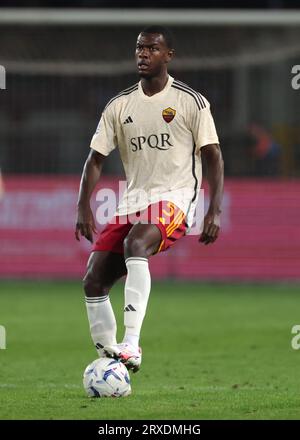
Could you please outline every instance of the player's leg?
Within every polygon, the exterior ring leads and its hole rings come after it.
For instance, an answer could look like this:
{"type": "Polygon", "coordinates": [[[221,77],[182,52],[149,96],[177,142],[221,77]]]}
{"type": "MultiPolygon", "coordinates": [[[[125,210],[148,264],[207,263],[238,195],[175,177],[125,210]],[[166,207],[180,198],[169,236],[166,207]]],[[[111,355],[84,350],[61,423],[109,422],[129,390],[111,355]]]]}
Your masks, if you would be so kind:
{"type": "Polygon", "coordinates": [[[187,228],[185,221],[185,214],[173,202],[163,201],[149,207],[147,221],[149,217],[151,211],[151,221],[154,220],[154,224],[136,224],[125,237],[124,244],[124,249],[127,272],[127,276],[125,286],[125,308],[124,313],[125,335],[122,343],[104,348],[107,354],[120,359],[130,368],[136,371],[140,368],[141,362],[141,351],[139,347],[139,338],[142,324],[145,314],[151,286],[151,279],[148,264],[148,257],[158,252],[164,251],[173,246],[180,238],[184,236],[187,228]],[[156,213],[158,208],[159,215],[152,218],[152,207],[156,213]]]}
{"type": "Polygon", "coordinates": [[[124,241],[124,253],[127,270],[127,275],[125,285],[125,302],[124,317],[125,333],[123,342],[131,344],[138,348],[140,334],[143,320],[145,315],[151,287],[151,277],[147,258],[156,253],[162,240],[161,233],[157,226],[152,224],[135,224],[124,241]]]}
{"type": "Polygon", "coordinates": [[[139,347],[139,339],[143,320],[145,315],[151,287],[151,278],[147,258],[158,251],[162,238],[160,230],[155,224],[142,224],[140,223],[133,226],[124,241],[124,249],[125,261],[127,269],[127,276],[125,286],[125,301],[124,316],[125,334],[121,344],[114,344],[105,346],[105,352],[109,355],[120,359],[130,368],[135,372],[139,369],[141,362],[141,350],[139,347]]]}
{"type": "Polygon", "coordinates": [[[117,328],[115,316],[110,301],[109,294],[109,290],[117,280],[126,274],[126,268],[123,254],[106,251],[96,251],[91,253],[87,267],[87,271],[83,281],[85,293],[85,298],[90,328],[92,339],[99,355],[100,356],[104,355],[103,346],[109,344],[116,344],[116,334],[117,328]]]}

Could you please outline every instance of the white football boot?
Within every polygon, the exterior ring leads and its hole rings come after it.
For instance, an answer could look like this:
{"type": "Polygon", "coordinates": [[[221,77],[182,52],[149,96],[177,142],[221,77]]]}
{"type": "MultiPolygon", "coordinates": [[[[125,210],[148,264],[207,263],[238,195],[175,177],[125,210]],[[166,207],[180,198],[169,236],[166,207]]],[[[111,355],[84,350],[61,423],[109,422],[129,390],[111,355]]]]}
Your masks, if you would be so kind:
{"type": "Polygon", "coordinates": [[[137,349],[130,344],[126,343],[120,343],[113,345],[106,345],[103,349],[106,355],[115,359],[119,360],[129,369],[133,371],[133,373],[137,372],[140,368],[142,359],[142,351],[140,347],[137,349]]]}

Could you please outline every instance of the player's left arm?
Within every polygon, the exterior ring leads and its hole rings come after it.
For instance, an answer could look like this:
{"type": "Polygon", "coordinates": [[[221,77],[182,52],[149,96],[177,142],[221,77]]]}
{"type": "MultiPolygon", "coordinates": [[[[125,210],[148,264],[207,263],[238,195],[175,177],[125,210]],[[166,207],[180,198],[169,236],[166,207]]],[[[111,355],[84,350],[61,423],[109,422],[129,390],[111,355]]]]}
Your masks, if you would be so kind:
{"type": "Polygon", "coordinates": [[[211,144],[201,147],[201,159],[205,161],[207,166],[207,177],[209,188],[210,201],[208,210],[204,218],[203,232],[200,237],[199,241],[204,243],[206,245],[215,241],[218,237],[220,226],[221,202],[222,202],[224,178],[224,163],[221,150],[219,144],[211,144]]]}

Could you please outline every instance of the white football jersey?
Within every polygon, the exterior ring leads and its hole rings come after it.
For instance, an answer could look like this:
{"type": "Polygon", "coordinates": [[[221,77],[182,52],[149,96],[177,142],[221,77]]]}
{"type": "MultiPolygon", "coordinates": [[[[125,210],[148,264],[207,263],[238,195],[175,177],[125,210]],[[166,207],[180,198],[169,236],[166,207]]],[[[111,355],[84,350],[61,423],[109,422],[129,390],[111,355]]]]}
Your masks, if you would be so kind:
{"type": "Polygon", "coordinates": [[[102,114],[99,124],[91,142],[91,148],[106,156],[115,148],[119,148],[127,180],[127,188],[119,204],[117,211],[118,215],[131,214],[144,209],[151,204],[163,200],[171,201],[181,209],[186,215],[186,222],[191,226],[202,178],[202,170],[200,150],[205,145],[219,143],[209,103],[202,95],[183,83],[169,76],[167,84],[162,91],[152,96],[145,95],[140,82],[125,90],[109,101],[102,114]]]}

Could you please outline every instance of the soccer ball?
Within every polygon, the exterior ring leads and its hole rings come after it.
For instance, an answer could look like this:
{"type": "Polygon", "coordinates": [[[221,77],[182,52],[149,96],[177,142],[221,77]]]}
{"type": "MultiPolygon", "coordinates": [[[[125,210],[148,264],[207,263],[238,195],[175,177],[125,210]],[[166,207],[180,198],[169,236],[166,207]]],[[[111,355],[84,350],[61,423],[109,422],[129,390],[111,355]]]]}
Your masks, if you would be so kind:
{"type": "Polygon", "coordinates": [[[131,394],[131,387],[129,374],[125,365],[119,361],[111,358],[103,357],[97,359],[87,366],[84,372],[83,379],[83,386],[89,397],[124,397],[131,394]]]}

